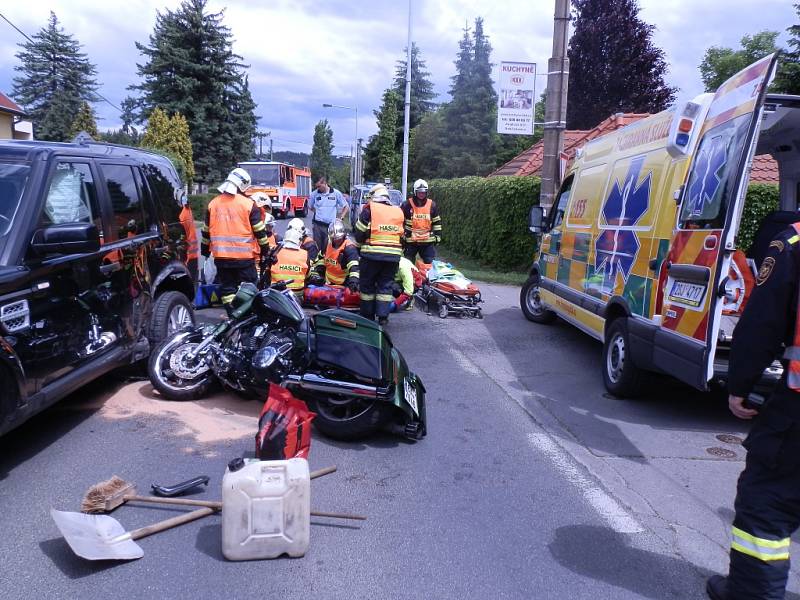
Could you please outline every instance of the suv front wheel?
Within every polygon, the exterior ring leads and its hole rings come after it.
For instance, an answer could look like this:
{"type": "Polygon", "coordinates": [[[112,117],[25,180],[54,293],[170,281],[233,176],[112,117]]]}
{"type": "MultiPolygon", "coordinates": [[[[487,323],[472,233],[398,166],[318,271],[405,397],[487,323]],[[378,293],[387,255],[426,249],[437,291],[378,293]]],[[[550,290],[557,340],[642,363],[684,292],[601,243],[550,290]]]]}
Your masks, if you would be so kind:
{"type": "Polygon", "coordinates": [[[174,333],[186,327],[195,325],[195,318],[194,311],[187,297],[179,291],[167,291],[156,298],[152,313],[149,339],[151,348],[155,348],[168,337],[174,333]]]}

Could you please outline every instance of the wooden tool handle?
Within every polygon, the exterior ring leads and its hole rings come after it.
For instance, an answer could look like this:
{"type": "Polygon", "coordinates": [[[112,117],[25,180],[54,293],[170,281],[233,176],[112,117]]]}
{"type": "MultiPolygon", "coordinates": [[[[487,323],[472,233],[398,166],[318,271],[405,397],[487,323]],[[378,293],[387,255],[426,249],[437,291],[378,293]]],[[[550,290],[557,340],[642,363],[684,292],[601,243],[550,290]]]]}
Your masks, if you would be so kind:
{"type": "Polygon", "coordinates": [[[310,511],[311,516],[323,517],[344,519],[355,520],[365,520],[368,518],[365,516],[352,514],[340,513],[327,512],[317,511],[310,511]]]}
{"type": "Polygon", "coordinates": [[[130,532],[130,539],[135,540],[151,535],[206,516],[214,513],[216,511],[209,507],[204,507],[199,509],[134,530],[130,532]]]}
{"type": "Polygon", "coordinates": [[[322,476],[336,472],[337,468],[336,466],[331,466],[317,470],[310,473],[310,479],[315,479],[322,476]]]}
{"type": "Polygon", "coordinates": [[[191,499],[172,498],[164,497],[145,496],[133,495],[125,495],[125,501],[142,502],[146,503],[191,506],[209,507],[218,511],[222,509],[222,502],[214,501],[191,499]]]}

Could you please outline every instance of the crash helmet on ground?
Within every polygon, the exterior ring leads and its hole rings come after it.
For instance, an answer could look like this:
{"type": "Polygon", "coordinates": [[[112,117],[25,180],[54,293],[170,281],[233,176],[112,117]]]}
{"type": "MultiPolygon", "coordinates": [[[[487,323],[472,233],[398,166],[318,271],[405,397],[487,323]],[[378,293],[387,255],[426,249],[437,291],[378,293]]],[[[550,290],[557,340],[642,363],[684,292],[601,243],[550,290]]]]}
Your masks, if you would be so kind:
{"type": "Polygon", "coordinates": [[[300,249],[301,239],[301,233],[295,229],[287,229],[284,235],[283,243],[284,247],[292,249],[300,249]]]}
{"type": "Polygon", "coordinates": [[[388,190],[385,185],[381,184],[376,184],[369,190],[368,195],[371,200],[380,202],[389,203],[390,195],[388,190]]]}
{"type": "Polygon", "coordinates": [[[226,179],[218,188],[221,193],[234,194],[238,192],[245,193],[251,184],[251,178],[248,172],[241,168],[236,168],[231,171],[226,179]]]}
{"type": "Polygon", "coordinates": [[[428,185],[426,181],[422,179],[417,179],[413,185],[413,189],[415,193],[420,192],[428,192],[428,185]]]}
{"type": "Polygon", "coordinates": [[[301,236],[301,239],[307,236],[307,230],[305,224],[302,219],[295,217],[290,220],[287,226],[287,230],[295,230],[299,232],[301,236]]]}
{"type": "Polygon", "coordinates": [[[328,225],[328,236],[334,248],[338,248],[346,238],[346,231],[343,223],[340,219],[336,219],[328,225]]]}

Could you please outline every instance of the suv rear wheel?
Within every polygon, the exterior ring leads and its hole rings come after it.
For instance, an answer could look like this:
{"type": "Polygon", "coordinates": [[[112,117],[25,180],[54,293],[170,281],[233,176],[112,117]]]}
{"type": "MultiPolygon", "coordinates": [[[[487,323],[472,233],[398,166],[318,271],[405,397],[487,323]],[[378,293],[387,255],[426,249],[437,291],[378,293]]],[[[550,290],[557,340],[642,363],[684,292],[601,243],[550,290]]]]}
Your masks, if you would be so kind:
{"type": "Polygon", "coordinates": [[[176,291],[167,291],[156,298],[152,313],[149,339],[151,347],[154,348],[175,332],[186,327],[195,325],[195,317],[193,308],[185,295],[176,291]]]}

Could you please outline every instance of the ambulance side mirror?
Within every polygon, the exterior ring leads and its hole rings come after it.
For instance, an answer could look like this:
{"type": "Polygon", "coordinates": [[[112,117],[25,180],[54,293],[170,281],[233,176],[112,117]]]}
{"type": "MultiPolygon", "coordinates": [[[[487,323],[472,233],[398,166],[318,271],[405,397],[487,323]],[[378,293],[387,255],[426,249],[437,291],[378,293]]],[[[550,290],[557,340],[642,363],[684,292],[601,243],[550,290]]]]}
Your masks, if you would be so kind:
{"type": "Polygon", "coordinates": [[[543,232],[544,228],[545,209],[540,206],[534,206],[530,208],[529,219],[529,230],[535,235],[539,235],[543,232]]]}

